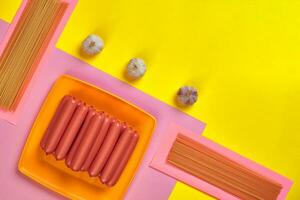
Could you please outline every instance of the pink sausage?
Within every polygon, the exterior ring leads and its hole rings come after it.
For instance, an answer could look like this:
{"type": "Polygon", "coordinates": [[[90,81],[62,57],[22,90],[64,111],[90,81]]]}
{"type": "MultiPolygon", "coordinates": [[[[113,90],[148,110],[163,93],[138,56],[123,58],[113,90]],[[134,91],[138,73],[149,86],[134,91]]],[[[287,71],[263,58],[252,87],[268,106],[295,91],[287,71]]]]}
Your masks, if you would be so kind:
{"type": "Polygon", "coordinates": [[[92,118],[86,130],[86,132],[82,138],[82,139],[72,159],[70,167],[75,171],[76,171],[80,170],[97,136],[97,134],[101,126],[101,122],[103,118],[103,114],[97,113],[92,117],[92,118]]]}
{"type": "Polygon", "coordinates": [[[122,158],[124,153],[128,147],[129,143],[130,144],[134,134],[132,130],[128,128],[122,133],[116,145],[113,150],[113,151],[108,160],[102,172],[101,173],[100,179],[102,183],[107,183],[112,177],[119,164],[119,162],[122,158]]]}
{"type": "Polygon", "coordinates": [[[67,98],[61,111],[61,113],[57,117],[53,126],[49,127],[49,131],[45,145],[45,152],[48,154],[54,152],[63,134],[63,133],[68,125],[75,110],[77,106],[78,102],[75,98],[68,96],[63,98],[67,98]]]}
{"type": "Polygon", "coordinates": [[[85,118],[82,126],[79,132],[79,133],[76,138],[74,143],[72,145],[71,149],[67,155],[66,161],[65,162],[68,167],[70,167],[71,162],[74,156],[81,141],[84,135],[85,134],[89,124],[92,118],[96,113],[95,109],[91,107],[89,107],[88,110],[88,112],[85,118]]]}
{"type": "Polygon", "coordinates": [[[55,151],[55,156],[57,160],[59,160],[64,159],[70,149],[71,146],[86,116],[88,109],[88,108],[85,104],[81,103],[76,109],[69,124],[64,133],[60,141],[56,150],[55,151]]]}
{"type": "Polygon", "coordinates": [[[47,139],[49,135],[50,130],[52,130],[56,123],[57,118],[60,116],[64,106],[65,106],[65,104],[69,98],[73,98],[70,96],[64,96],[62,100],[60,102],[53,117],[52,118],[52,119],[44,135],[40,144],[41,147],[44,151],[45,149],[45,147],[47,139]]]}
{"type": "Polygon", "coordinates": [[[110,187],[111,187],[115,185],[119,179],[131,156],[133,152],[138,141],[139,136],[138,135],[137,133],[133,134],[132,138],[128,147],[125,152],[124,152],[122,157],[121,160],[120,159],[117,167],[113,174],[112,178],[105,184],[110,187]]]}
{"type": "Polygon", "coordinates": [[[89,169],[89,172],[90,176],[98,176],[108,159],[119,137],[121,129],[121,125],[120,122],[116,121],[113,121],[111,125],[105,138],[103,143],[96,156],[96,157],[93,162],[89,169]]]}
{"type": "Polygon", "coordinates": [[[112,117],[108,116],[110,115],[105,115],[104,120],[101,127],[97,137],[94,144],[93,145],[84,163],[84,164],[81,169],[83,171],[88,170],[95,157],[101,146],[104,140],[105,136],[106,136],[112,120],[112,117]]]}

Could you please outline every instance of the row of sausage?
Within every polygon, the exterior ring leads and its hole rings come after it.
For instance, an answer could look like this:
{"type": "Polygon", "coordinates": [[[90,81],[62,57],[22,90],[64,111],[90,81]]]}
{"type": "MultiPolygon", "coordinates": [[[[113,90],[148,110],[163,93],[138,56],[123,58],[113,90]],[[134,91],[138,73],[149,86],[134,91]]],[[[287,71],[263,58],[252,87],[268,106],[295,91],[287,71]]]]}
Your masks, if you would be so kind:
{"type": "Polygon", "coordinates": [[[54,155],[57,160],[65,159],[66,165],[74,171],[87,171],[91,177],[99,177],[101,182],[111,187],[116,184],[124,169],[138,141],[139,136],[135,130],[126,123],[122,122],[103,112],[98,112],[91,106],[86,105],[85,103],[71,96],[65,96],[61,101],[43,137],[41,141],[41,148],[48,154],[54,155]]]}

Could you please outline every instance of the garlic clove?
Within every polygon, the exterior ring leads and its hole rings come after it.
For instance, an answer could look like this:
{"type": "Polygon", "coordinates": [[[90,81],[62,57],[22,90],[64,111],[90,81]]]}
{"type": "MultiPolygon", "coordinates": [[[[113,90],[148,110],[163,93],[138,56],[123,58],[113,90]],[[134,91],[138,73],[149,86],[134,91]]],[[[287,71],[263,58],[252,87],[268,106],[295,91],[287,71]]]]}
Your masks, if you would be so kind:
{"type": "Polygon", "coordinates": [[[145,74],[146,70],[146,65],[143,59],[139,58],[132,58],[129,62],[127,66],[127,76],[132,79],[136,79],[140,78],[145,74]]]}
{"type": "Polygon", "coordinates": [[[192,105],[197,102],[198,97],[198,93],[197,89],[191,86],[184,86],[180,88],[177,93],[177,100],[179,104],[186,106],[192,105]]]}
{"type": "Polygon", "coordinates": [[[82,45],[81,47],[83,52],[88,55],[92,56],[98,54],[104,47],[104,41],[98,36],[94,34],[90,34],[82,43],[82,45]]]}

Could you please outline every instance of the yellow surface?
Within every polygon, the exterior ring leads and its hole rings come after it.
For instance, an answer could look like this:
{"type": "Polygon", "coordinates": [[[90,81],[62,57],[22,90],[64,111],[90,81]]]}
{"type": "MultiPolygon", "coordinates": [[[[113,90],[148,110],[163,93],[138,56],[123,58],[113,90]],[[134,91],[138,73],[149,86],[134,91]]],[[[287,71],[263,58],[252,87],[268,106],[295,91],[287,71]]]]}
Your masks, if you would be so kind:
{"type": "MultiPolygon", "coordinates": [[[[186,84],[195,84],[199,89],[199,102],[191,108],[184,111],[197,118],[206,122],[207,127],[204,133],[208,137],[243,155],[288,177],[295,181],[294,185],[288,197],[289,200],[298,200],[300,196],[300,80],[300,23],[299,16],[300,4],[298,0],[246,0],[242,1],[232,0],[217,0],[213,1],[199,0],[80,0],[57,46],[61,49],[83,59],[102,70],[118,78],[124,80],[123,74],[125,65],[131,57],[143,57],[147,63],[148,70],[145,76],[140,80],[131,84],[171,105],[174,105],[174,95],[179,86],[186,84]],[[97,33],[103,38],[106,44],[104,51],[98,56],[92,59],[81,58],[78,50],[82,40],[90,33],[97,33]]],[[[189,189],[178,183],[170,199],[174,200],[189,199],[206,199],[197,191],[189,189]]],[[[0,17],[10,22],[20,0],[0,0],[0,17]]]]}
{"type": "Polygon", "coordinates": [[[121,199],[131,181],[151,138],[155,123],[155,118],[127,102],[107,92],[68,76],[63,76],[54,85],[44,103],[27,140],[19,162],[19,170],[26,175],[43,185],[71,199],[86,200],[96,200],[100,198],[104,200],[108,200],[121,199]],[[74,172],[67,167],[63,161],[58,161],[51,155],[46,156],[40,147],[40,142],[55,111],[61,100],[65,95],[71,95],[85,102],[89,105],[93,105],[97,110],[102,110],[123,121],[125,121],[136,129],[139,134],[139,140],[128,163],[116,185],[113,187],[107,187],[100,182],[99,178],[90,178],[87,172],[74,172]]]}

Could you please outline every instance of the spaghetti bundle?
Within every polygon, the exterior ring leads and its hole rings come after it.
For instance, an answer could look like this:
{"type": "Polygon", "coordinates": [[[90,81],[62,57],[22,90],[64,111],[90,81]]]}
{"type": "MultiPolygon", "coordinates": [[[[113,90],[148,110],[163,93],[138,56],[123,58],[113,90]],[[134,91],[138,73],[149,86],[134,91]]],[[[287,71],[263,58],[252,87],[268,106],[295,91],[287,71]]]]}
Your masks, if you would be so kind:
{"type": "Polygon", "coordinates": [[[243,200],[276,200],[282,188],[280,184],[243,166],[240,164],[218,153],[202,144],[191,139],[179,133],[169,153],[167,160],[169,163],[201,179],[243,200]]]}
{"type": "Polygon", "coordinates": [[[64,13],[65,9],[67,8],[67,4],[58,0],[29,0],[4,50],[0,58],[0,108],[6,110],[10,111],[14,110],[23,94],[26,86],[31,78],[53,34],[64,13]]]}

